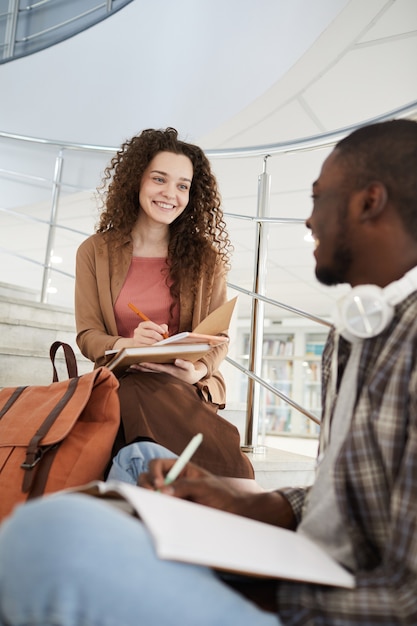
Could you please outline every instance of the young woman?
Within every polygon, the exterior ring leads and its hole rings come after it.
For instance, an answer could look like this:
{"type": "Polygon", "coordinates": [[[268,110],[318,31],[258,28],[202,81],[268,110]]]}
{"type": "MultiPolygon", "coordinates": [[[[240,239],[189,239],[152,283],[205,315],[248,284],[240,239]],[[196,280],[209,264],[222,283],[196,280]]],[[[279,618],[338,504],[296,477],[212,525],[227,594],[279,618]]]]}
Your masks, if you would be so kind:
{"type": "MultiPolygon", "coordinates": [[[[227,300],[226,280],[231,248],[223,217],[217,185],[208,160],[199,147],[179,140],[175,128],[162,130],[147,130],[125,142],[106,168],[101,188],[102,208],[96,233],[81,244],[77,253],[75,299],[77,342],[82,353],[98,366],[106,363],[105,351],[129,347],[150,345],[162,339],[164,335],[194,329],[199,322],[227,300]],[[129,307],[131,302],[151,320],[142,322],[129,307]]],[[[195,455],[195,461],[217,474],[253,478],[253,467],[240,449],[240,438],[236,428],[216,413],[225,403],[225,383],[218,369],[227,352],[226,344],[212,349],[205,357],[195,363],[179,359],[173,364],[146,363],[132,367],[120,379],[119,391],[123,431],[116,448],[140,440],[154,441],[179,454],[195,433],[203,432],[203,443],[195,455]]]]}

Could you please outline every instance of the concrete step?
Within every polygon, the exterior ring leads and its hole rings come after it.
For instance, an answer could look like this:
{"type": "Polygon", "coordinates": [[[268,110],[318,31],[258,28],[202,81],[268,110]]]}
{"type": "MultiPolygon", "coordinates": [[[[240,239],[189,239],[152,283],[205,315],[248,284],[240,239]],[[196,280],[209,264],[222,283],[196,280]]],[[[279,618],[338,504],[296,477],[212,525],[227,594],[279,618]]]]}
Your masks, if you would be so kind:
{"type": "MultiPolygon", "coordinates": [[[[281,487],[287,487],[311,485],[314,480],[316,460],[314,455],[307,455],[296,452],[298,443],[301,450],[306,448],[301,439],[297,442],[296,438],[292,438],[293,450],[280,449],[280,441],[284,448],[288,443],[287,438],[277,437],[274,447],[267,445],[253,446],[253,451],[246,453],[254,468],[257,483],[265,489],[275,489],[281,487]]],[[[246,410],[238,409],[226,409],[219,411],[219,414],[237,427],[241,437],[241,443],[245,443],[246,410]]]]}
{"type": "Polygon", "coordinates": [[[40,299],[40,292],[36,290],[25,287],[20,286],[2,282],[0,280],[0,296],[13,299],[17,298],[34,302],[38,302],[40,299]]]}
{"type": "Polygon", "coordinates": [[[296,453],[269,447],[260,447],[259,451],[246,453],[254,468],[256,482],[263,488],[268,490],[277,489],[283,487],[295,487],[311,485],[314,480],[316,462],[314,458],[296,453]]]}
{"type": "MultiPolygon", "coordinates": [[[[74,349],[80,374],[91,371],[93,364],[81,355],[75,343],[75,325],[73,311],[63,308],[53,307],[28,300],[20,299],[5,295],[0,295],[0,387],[24,385],[38,385],[49,384],[52,380],[52,367],[49,357],[49,348],[54,341],[62,341],[68,343],[74,349]]],[[[56,363],[59,376],[61,380],[67,378],[65,363],[61,349],[57,354],[56,363]]]]}

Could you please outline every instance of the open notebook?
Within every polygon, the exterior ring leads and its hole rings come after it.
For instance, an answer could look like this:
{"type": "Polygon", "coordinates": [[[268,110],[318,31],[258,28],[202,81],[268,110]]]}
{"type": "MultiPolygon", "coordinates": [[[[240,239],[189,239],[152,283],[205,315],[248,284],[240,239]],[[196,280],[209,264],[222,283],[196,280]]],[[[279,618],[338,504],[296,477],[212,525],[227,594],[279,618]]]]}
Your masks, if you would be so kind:
{"type": "Polygon", "coordinates": [[[219,307],[208,316],[191,332],[182,332],[160,341],[150,346],[108,351],[105,353],[111,358],[105,365],[117,375],[121,374],[131,365],[143,362],[164,363],[173,363],[177,357],[194,362],[198,360],[215,347],[228,342],[228,337],[220,334],[227,332],[230,325],[231,318],[237,298],[236,297],[219,307]]]}
{"type": "Polygon", "coordinates": [[[318,546],[304,536],[298,533],[145,489],[117,481],[102,482],[97,481],[70,491],[79,491],[98,497],[107,498],[109,502],[139,516],[149,531],[159,558],[204,565],[220,570],[256,576],[302,581],[339,587],[354,588],[354,577],[318,546]]]}

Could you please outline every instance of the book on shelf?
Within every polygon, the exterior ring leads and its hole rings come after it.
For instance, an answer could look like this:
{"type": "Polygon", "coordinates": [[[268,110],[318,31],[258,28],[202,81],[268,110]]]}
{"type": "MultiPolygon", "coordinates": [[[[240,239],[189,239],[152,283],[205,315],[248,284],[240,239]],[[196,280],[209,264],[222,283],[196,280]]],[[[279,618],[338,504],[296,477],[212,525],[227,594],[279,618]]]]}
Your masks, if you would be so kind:
{"type": "Polygon", "coordinates": [[[354,588],[354,577],[320,547],[305,536],[295,532],[219,510],[118,481],[101,482],[96,481],[71,490],[106,499],[109,503],[138,516],[147,527],[159,558],[202,565],[224,571],[262,577],[302,581],[324,585],[354,588]]]}
{"type": "Polygon", "coordinates": [[[294,344],[293,336],[283,336],[265,335],[263,342],[263,356],[278,356],[280,357],[285,356],[291,357],[293,356],[294,344]]]}
{"type": "Polygon", "coordinates": [[[143,362],[162,363],[172,363],[178,358],[195,362],[216,346],[227,343],[230,338],[220,333],[226,333],[229,327],[237,296],[219,307],[209,315],[192,331],[182,332],[148,346],[123,348],[124,349],[105,351],[109,359],[106,365],[115,375],[119,375],[132,365],[143,362]]]}

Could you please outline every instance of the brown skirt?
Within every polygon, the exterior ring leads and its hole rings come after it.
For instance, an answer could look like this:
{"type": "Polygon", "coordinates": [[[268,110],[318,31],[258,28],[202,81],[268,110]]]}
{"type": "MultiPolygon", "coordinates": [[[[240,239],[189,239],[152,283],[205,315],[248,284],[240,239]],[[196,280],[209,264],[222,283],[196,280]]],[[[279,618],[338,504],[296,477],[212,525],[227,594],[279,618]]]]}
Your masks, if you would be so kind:
{"type": "Polygon", "coordinates": [[[167,448],[176,454],[180,454],[194,435],[200,432],[203,434],[203,442],[193,456],[193,462],[217,475],[250,478],[254,478],[253,468],[249,460],[240,448],[240,435],[237,428],[217,414],[217,405],[205,401],[201,396],[197,387],[179,380],[166,373],[135,372],[127,374],[120,379],[119,393],[122,425],[124,431],[123,444],[126,445],[139,440],[151,440],[167,448]]]}

